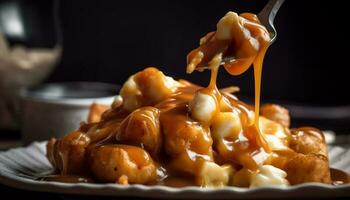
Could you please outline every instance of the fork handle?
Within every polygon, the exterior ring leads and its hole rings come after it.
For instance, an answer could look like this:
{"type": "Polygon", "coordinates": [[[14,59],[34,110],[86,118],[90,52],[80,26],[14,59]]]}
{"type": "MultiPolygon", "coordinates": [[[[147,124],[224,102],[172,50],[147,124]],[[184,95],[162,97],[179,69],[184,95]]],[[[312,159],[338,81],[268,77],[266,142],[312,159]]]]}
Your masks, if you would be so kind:
{"type": "Polygon", "coordinates": [[[284,0],[269,0],[269,1],[265,6],[260,12],[258,15],[258,17],[261,23],[264,24],[273,24],[274,19],[279,9],[284,2],[284,0]]]}

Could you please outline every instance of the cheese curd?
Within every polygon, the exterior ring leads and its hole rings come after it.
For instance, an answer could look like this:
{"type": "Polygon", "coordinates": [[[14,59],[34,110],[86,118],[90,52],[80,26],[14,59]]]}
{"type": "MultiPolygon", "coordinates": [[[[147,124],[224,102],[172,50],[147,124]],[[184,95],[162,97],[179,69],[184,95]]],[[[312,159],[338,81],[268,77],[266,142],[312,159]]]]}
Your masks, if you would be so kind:
{"type": "Polygon", "coordinates": [[[241,133],[242,129],[241,121],[237,112],[219,112],[215,117],[212,124],[211,129],[212,137],[215,142],[220,141],[224,139],[230,138],[233,142],[236,138],[238,138],[239,133],[241,133]]]}
{"type": "MultiPolygon", "coordinates": [[[[104,112],[93,109],[97,115],[87,123],[82,123],[79,129],[60,139],[52,139],[47,144],[47,156],[56,171],[69,178],[76,175],[90,178],[97,182],[115,182],[123,185],[130,184],[157,184],[166,185],[170,182],[183,182],[187,186],[218,187],[230,186],[245,187],[278,186],[283,187],[308,182],[332,183],[327,152],[327,145],[321,131],[308,127],[289,129],[290,118],[287,110],[277,105],[270,104],[263,107],[260,112],[260,94],[263,62],[265,54],[272,41],[268,30],[260,23],[257,15],[250,13],[237,14],[229,11],[217,24],[217,30],[206,34],[200,41],[200,46],[189,53],[187,57],[187,73],[191,73],[195,70],[201,71],[211,69],[210,82],[206,88],[183,80],[178,81],[166,76],[158,69],[149,67],[131,76],[122,87],[120,92],[121,98],[115,100],[113,104],[104,112]],[[221,90],[217,88],[218,71],[221,64],[229,74],[234,76],[241,75],[254,65],[255,106],[245,104],[231,93],[238,90],[233,87],[221,90]]],[[[343,179],[335,179],[336,183],[343,179]]]]}
{"type": "Polygon", "coordinates": [[[133,75],[126,81],[121,89],[120,94],[123,100],[123,105],[125,109],[131,111],[140,107],[141,107],[142,99],[142,94],[138,87],[138,86],[134,80],[134,76],[136,75],[133,75]]]}
{"type": "Polygon", "coordinates": [[[262,133],[263,133],[266,140],[272,150],[277,151],[286,150],[290,150],[287,140],[288,136],[289,137],[288,133],[282,125],[276,122],[275,122],[263,117],[259,117],[259,126],[262,133]]]}
{"type": "Polygon", "coordinates": [[[194,97],[193,99],[189,104],[189,106],[192,118],[193,118],[198,121],[206,124],[210,122],[214,116],[216,111],[217,107],[215,99],[211,96],[203,93],[201,92],[197,92],[194,97]]]}
{"type": "Polygon", "coordinates": [[[234,24],[238,24],[239,22],[239,17],[237,13],[233,12],[228,12],[224,17],[220,19],[220,20],[217,24],[217,28],[216,35],[215,35],[218,40],[231,40],[232,38],[232,31],[234,24]]]}
{"type": "Polygon", "coordinates": [[[207,161],[203,163],[197,182],[203,187],[222,187],[227,186],[229,182],[231,177],[234,172],[234,170],[231,165],[226,165],[220,166],[214,162],[211,162],[207,161]]]}
{"type": "Polygon", "coordinates": [[[255,187],[268,186],[278,186],[285,187],[289,185],[289,183],[287,179],[286,180],[287,174],[285,171],[270,165],[264,165],[259,168],[258,172],[251,175],[250,189],[251,188],[255,187]]]}

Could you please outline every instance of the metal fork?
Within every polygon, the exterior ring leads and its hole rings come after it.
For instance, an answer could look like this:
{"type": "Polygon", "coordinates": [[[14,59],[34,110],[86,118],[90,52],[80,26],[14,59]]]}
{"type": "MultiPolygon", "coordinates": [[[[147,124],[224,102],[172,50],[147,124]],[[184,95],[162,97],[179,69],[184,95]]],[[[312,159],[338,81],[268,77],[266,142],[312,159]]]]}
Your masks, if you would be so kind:
{"type": "Polygon", "coordinates": [[[274,19],[279,9],[284,2],[284,0],[269,0],[269,1],[265,6],[260,12],[258,15],[258,17],[262,25],[264,25],[269,32],[270,34],[271,39],[271,43],[272,43],[276,40],[277,34],[276,30],[273,23],[274,21],[274,19]]]}
{"type": "MultiPolygon", "coordinates": [[[[271,39],[270,43],[272,44],[276,39],[277,35],[277,32],[275,28],[273,23],[276,15],[279,9],[284,2],[284,0],[269,0],[267,4],[265,6],[260,12],[257,16],[260,21],[262,25],[264,25],[270,34],[271,39]]],[[[233,57],[224,57],[221,63],[222,65],[227,62],[232,62],[236,59],[233,57]]]]}

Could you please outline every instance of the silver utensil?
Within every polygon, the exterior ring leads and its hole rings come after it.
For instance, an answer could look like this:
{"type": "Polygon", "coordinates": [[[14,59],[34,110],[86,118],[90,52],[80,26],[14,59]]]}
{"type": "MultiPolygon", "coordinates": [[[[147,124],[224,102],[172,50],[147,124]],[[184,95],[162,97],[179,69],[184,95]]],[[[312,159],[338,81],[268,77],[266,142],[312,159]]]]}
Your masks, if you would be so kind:
{"type": "Polygon", "coordinates": [[[271,43],[272,43],[276,40],[277,34],[277,32],[274,26],[274,20],[277,13],[279,9],[284,2],[284,0],[269,0],[269,1],[265,6],[260,12],[258,15],[258,17],[262,25],[264,25],[269,32],[270,34],[271,39],[271,43]]]}
{"type": "MultiPolygon", "coordinates": [[[[270,43],[272,44],[276,39],[277,35],[277,32],[274,26],[274,20],[277,13],[279,9],[284,2],[284,0],[269,0],[267,4],[265,6],[260,12],[257,16],[260,21],[262,25],[264,25],[269,32],[270,34],[271,39],[270,43]]],[[[222,65],[228,62],[232,62],[236,59],[233,57],[226,57],[222,59],[221,65],[222,65]]]]}

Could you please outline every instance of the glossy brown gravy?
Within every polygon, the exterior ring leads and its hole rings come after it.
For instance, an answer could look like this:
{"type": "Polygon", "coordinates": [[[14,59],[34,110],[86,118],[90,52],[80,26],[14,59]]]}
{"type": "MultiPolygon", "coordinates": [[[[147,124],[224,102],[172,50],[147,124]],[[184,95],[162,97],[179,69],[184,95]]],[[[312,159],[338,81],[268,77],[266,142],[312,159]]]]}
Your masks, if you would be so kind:
{"type": "MultiPolygon", "coordinates": [[[[270,42],[269,34],[265,27],[261,25],[256,15],[249,13],[244,13],[237,17],[236,14],[228,13],[221,21],[227,16],[231,15],[232,27],[228,27],[232,30],[231,37],[233,38],[218,39],[218,32],[210,32],[202,39],[200,47],[190,52],[187,57],[188,63],[187,72],[191,73],[194,69],[201,70],[206,66],[210,66],[210,62],[214,59],[216,55],[222,54],[222,57],[232,57],[235,59],[231,62],[224,62],[225,69],[232,75],[239,75],[243,73],[253,64],[254,68],[255,96],[254,123],[245,125],[245,136],[249,141],[249,148],[242,148],[242,143],[236,143],[233,148],[236,149],[231,156],[241,162],[246,167],[254,170],[263,162],[271,150],[264,137],[261,133],[259,127],[259,116],[260,100],[261,80],[263,59],[270,42]],[[238,20],[237,24],[234,20],[238,20]],[[201,56],[201,60],[197,58],[201,56]]],[[[212,73],[209,88],[216,88],[217,68],[209,67],[212,73]]],[[[223,24],[227,24],[229,20],[227,20],[223,24]]],[[[218,30],[220,25],[220,21],[218,24],[218,30]]],[[[245,147],[247,144],[243,144],[245,147]]]]}
{"type": "Polygon", "coordinates": [[[51,175],[39,178],[39,180],[44,181],[65,182],[63,183],[93,183],[94,181],[94,180],[88,177],[86,177],[75,175],[63,175],[57,174],[59,175],[51,175]]]}
{"type": "MultiPolygon", "coordinates": [[[[148,98],[149,93],[148,78],[159,72],[156,68],[149,68],[133,76],[134,80],[140,87],[141,92],[146,95],[140,97],[144,104],[133,110],[128,110],[121,104],[106,111],[98,122],[82,124],[79,130],[71,133],[54,144],[56,154],[47,156],[55,159],[50,160],[60,171],[61,175],[48,176],[42,179],[46,181],[73,182],[94,182],[91,178],[77,176],[69,174],[81,174],[98,179],[95,172],[90,167],[94,150],[104,149],[105,154],[98,154],[98,164],[104,167],[110,158],[111,152],[119,147],[136,163],[141,164],[153,162],[160,168],[165,169],[156,183],[144,183],[181,187],[193,185],[202,186],[194,177],[199,177],[204,162],[214,162],[218,165],[228,164],[238,169],[247,169],[255,172],[262,165],[272,165],[270,160],[272,156],[281,157],[274,162],[281,162],[276,166],[283,166],[284,158],[296,153],[287,146],[291,137],[279,138],[280,142],[287,149],[276,153],[272,150],[259,126],[259,114],[262,65],[265,53],[269,45],[269,33],[259,22],[254,14],[245,13],[236,18],[240,26],[232,29],[231,38],[217,39],[216,32],[209,33],[201,42],[201,46],[189,53],[187,71],[201,70],[208,65],[211,71],[211,77],[209,85],[203,88],[183,80],[179,81],[179,86],[169,96],[156,103],[148,98]],[[210,132],[213,119],[205,122],[200,122],[191,115],[190,104],[199,92],[211,97],[215,102],[215,116],[221,111],[220,102],[226,99],[229,103],[225,112],[236,113],[242,128],[237,134],[237,138],[222,138],[220,145],[214,143],[210,132]],[[253,63],[254,67],[255,95],[255,103],[254,108],[241,102],[233,95],[219,90],[216,85],[217,75],[222,58],[227,57],[235,57],[233,62],[224,61],[224,67],[231,75],[238,75],[244,73],[253,63]],[[161,145],[151,148],[140,141],[143,136],[151,134],[161,135],[155,143],[161,145]],[[191,176],[170,175],[170,171],[176,171],[191,176]],[[70,155],[71,150],[77,153],[77,155],[70,155]],[[68,165],[79,166],[75,168],[68,165]],[[81,159],[80,154],[85,157],[81,159]]],[[[349,182],[347,175],[338,171],[332,170],[332,178],[335,185],[349,182]]],[[[272,126],[270,136],[279,134],[277,128],[272,126]]],[[[120,176],[117,180],[113,179],[103,180],[107,182],[125,183],[119,181],[120,176]]],[[[115,167],[113,173],[120,170],[115,167]]],[[[287,136],[290,131],[283,131],[287,136]]],[[[162,91],[167,88],[157,88],[162,91]]],[[[230,17],[235,17],[231,13],[230,17]]]]}
{"type": "Polygon", "coordinates": [[[338,169],[330,168],[330,170],[332,182],[333,185],[339,185],[346,184],[350,183],[350,175],[343,171],[338,169]]]}

